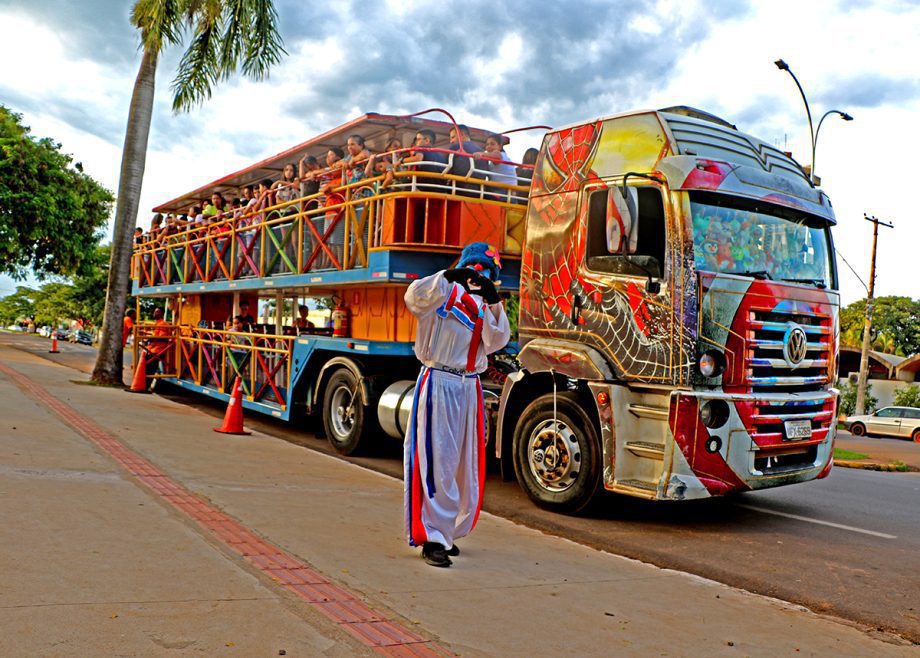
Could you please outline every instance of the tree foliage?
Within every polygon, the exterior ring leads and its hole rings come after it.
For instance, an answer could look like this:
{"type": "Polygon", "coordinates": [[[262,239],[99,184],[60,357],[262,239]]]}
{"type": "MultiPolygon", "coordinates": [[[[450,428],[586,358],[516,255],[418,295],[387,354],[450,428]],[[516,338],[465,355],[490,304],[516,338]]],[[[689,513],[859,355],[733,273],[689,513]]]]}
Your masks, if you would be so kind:
{"type": "Polygon", "coordinates": [[[36,290],[32,288],[24,286],[17,286],[16,291],[0,299],[0,325],[4,326],[34,317],[35,311],[35,299],[40,293],[36,290]]]}
{"type": "MultiPolygon", "coordinates": [[[[897,296],[876,297],[873,304],[872,330],[870,336],[870,342],[872,349],[904,356],[908,356],[920,352],[920,300],[897,296]]],[[[841,340],[843,344],[861,348],[863,329],[866,311],[866,300],[862,299],[849,305],[841,310],[840,317],[841,340]]]]}
{"type": "MultiPolygon", "coordinates": [[[[855,411],[857,392],[857,385],[852,382],[848,381],[840,387],[840,395],[838,412],[846,416],[854,415],[855,411]]],[[[865,396],[865,412],[870,413],[874,412],[878,404],[878,398],[871,394],[872,385],[867,382],[865,396]]]]}
{"type": "MultiPolygon", "coordinates": [[[[16,291],[0,299],[0,326],[26,319],[33,319],[37,326],[48,325],[54,326],[80,318],[97,327],[101,325],[105,303],[105,287],[108,276],[110,246],[98,246],[85,261],[83,274],[74,276],[67,280],[55,280],[47,282],[37,289],[24,286],[17,287],[16,291]]],[[[152,310],[153,300],[143,299],[141,306],[142,315],[152,310]]],[[[135,299],[131,296],[128,300],[129,307],[134,307],[135,299]]]]}
{"type": "Polygon", "coordinates": [[[60,145],[47,138],[37,139],[31,135],[28,127],[21,124],[21,117],[0,104],[0,271],[22,279],[30,269],[40,278],[47,275],[68,275],[90,271],[92,258],[110,214],[113,198],[111,193],[83,172],[79,163],[71,167],[72,158],[60,151],[60,145]]]}
{"type": "Polygon", "coordinates": [[[920,386],[914,385],[910,385],[895,391],[893,404],[896,406],[920,407],[920,386]]]}

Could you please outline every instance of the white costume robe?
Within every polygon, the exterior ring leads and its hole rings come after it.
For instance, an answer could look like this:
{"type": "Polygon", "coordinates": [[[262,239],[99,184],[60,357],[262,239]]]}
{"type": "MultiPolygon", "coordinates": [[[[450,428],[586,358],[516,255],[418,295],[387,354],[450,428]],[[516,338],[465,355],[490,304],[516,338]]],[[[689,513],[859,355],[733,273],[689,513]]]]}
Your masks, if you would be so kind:
{"type": "Polygon", "coordinates": [[[447,281],[440,272],[414,282],[405,293],[406,305],[418,320],[415,353],[423,365],[414,393],[413,410],[404,444],[405,525],[410,545],[419,546],[426,542],[437,542],[450,549],[455,539],[468,535],[475,525],[481,508],[485,471],[485,423],[482,391],[478,375],[487,368],[487,355],[504,347],[510,338],[510,326],[502,304],[486,305],[479,295],[467,295],[467,304],[474,302],[482,321],[477,350],[471,354],[470,345],[476,333],[474,315],[461,304],[464,287],[447,281]]]}

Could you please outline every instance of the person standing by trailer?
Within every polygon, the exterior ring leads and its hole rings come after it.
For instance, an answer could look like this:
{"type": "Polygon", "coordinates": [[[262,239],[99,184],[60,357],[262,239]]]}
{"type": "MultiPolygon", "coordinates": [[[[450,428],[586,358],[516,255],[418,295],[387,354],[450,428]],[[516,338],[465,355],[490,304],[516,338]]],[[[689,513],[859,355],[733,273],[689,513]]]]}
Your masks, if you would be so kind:
{"type": "Polygon", "coordinates": [[[496,247],[480,242],[465,246],[456,269],[442,271],[414,282],[405,293],[406,306],[418,320],[415,353],[422,364],[413,399],[413,410],[404,444],[405,521],[409,545],[422,547],[422,557],[430,566],[451,567],[450,556],[460,555],[454,541],[470,533],[477,521],[481,507],[485,474],[485,423],[482,390],[478,374],[487,368],[487,356],[505,346],[510,338],[510,326],[495,285],[500,271],[500,260],[496,247]]]}

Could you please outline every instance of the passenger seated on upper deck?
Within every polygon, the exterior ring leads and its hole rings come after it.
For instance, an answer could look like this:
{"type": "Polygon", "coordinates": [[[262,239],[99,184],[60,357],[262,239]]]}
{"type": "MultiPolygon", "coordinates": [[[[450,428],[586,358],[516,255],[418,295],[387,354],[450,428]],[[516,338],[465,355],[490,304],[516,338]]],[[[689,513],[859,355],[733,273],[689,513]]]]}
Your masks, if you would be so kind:
{"type": "MultiPolygon", "coordinates": [[[[462,124],[450,130],[448,150],[468,153],[472,155],[482,150],[471,138],[469,128],[462,124]],[[456,134],[459,127],[460,137],[456,134]]],[[[465,176],[482,177],[487,166],[483,160],[473,160],[468,157],[454,155],[450,173],[459,176],[465,176]],[[478,171],[473,171],[474,167],[478,171]]]]}
{"type": "MultiPolygon", "coordinates": [[[[415,135],[415,149],[398,161],[401,166],[408,166],[416,171],[443,174],[448,161],[446,153],[438,151],[429,151],[420,149],[429,149],[433,147],[436,137],[435,133],[429,129],[420,129],[415,135]]],[[[444,188],[443,184],[436,182],[425,182],[432,180],[427,177],[422,177],[416,189],[424,191],[437,191],[444,188]]]]}
{"type": "MultiPolygon", "coordinates": [[[[539,153],[536,148],[528,148],[523,155],[521,162],[521,166],[517,167],[516,171],[519,185],[530,186],[534,173],[534,167],[539,153]]],[[[516,192],[513,203],[526,204],[528,195],[527,193],[516,192]]]]}
{"type": "MultiPolygon", "coordinates": [[[[485,150],[474,154],[479,158],[484,158],[489,172],[488,179],[495,182],[510,184],[517,184],[517,172],[514,165],[507,163],[509,157],[503,149],[502,136],[495,134],[491,134],[485,140],[485,150]]],[[[495,187],[492,191],[494,197],[505,200],[509,200],[509,190],[503,190],[495,187]]]]}

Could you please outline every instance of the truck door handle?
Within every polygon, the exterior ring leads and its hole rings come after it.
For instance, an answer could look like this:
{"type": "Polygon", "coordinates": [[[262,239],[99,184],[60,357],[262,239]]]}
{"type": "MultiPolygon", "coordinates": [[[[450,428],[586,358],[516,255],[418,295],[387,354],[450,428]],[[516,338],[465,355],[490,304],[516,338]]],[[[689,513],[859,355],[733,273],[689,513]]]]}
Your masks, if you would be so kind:
{"type": "Polygon", "coordinates": [[[581,298],[578,294],[574,294],[572,301],[571,322],[576,325],[579,324],[581,308],[582,308],[582,302],[581,298]]]}

